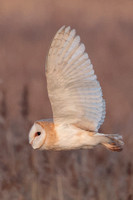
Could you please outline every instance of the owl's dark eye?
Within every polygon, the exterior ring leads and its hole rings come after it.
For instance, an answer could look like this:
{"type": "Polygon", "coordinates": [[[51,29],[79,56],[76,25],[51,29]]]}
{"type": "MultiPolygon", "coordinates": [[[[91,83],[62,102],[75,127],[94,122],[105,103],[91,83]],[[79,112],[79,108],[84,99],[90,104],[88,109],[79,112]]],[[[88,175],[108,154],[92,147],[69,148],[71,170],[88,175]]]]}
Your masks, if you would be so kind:
{"type": "Polygon", "coordinates": [[[35,136],[37,136],[41,135],[41,132],[37,132],[36,131],[35,136]]]}

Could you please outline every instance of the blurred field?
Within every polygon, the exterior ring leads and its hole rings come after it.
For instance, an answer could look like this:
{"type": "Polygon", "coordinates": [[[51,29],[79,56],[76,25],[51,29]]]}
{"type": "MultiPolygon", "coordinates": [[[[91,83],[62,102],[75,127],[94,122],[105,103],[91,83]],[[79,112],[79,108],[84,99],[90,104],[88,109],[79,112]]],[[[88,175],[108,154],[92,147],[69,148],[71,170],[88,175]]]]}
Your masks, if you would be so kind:
{"type": "Polygon", "coordinates": [[[133,129],[133,49],[133,1],[114,1],[105,1],[75,0],[71,1],[61,0],[54,1],[50,0],[7,1],[1,0],[0,5],[0,200],[107,200],[133,200],[133,163],[132,159],[133,151],[133,139],[132,135],[133,129]],[[48,118],[52,116],[50,104],[47,95],[46,82],[44,72],[45,59],[50,45],[51,40],[58,29],[64,24],[69,25],[76,29],[82,40],[85,44],[88,53],[94,66],[94,68],[102,87],[104,97],[107,103],[107,113],[105,122],[101,128],[100,132],[111,133],[119,133],[123,135],[125,143],[124,151],[120,153],[114,153],[107,151],[101,147],[91,150],[81,150],[65,152],[56,152],[34,151],[28,143],[28,132],[33,122],[38,119],[48,118]]]}

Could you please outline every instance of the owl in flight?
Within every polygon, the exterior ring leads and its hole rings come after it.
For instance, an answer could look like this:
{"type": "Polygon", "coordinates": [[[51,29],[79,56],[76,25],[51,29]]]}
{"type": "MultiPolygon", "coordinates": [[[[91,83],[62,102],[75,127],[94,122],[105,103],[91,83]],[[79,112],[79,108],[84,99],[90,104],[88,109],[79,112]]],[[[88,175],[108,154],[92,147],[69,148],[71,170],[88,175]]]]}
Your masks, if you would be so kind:
{"type": "Polygon", "coordinates": [[[35,121],[29,133],[29,142],[34,149],[49,150],[69,150],[82,148],[83,149],[89,149],[101,144],[108,149],[114,151],[120,151],[123,149],[123,145],[122,136],[115,134],[107,134],[99,133],[98,130],[103,122],[105,117],[105,101],[102,96],[102,91],[100,85],[94,72],[93,67],[87,53],[85,52],[85,48],[84,44],[80,42],[80,37],[76,33],[75,29],[68,27],[63,26],[56,34],[52,42],[48,55],[46,65],[46,72],[48,95],[51,103],[53,114],[53,119],[46,119],[35,121]]]}

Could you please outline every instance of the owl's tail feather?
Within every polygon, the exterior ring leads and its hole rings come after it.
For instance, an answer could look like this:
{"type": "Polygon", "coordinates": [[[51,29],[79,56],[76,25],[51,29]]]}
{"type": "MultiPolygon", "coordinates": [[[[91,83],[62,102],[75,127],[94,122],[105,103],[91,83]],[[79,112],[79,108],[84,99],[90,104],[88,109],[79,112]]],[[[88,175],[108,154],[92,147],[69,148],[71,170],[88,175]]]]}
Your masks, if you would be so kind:
{"type": "Polygon", "coordinates": [[[107,142],[103,142],[102,145],[106,147],[108,149],[112,151],[116,151],[119,152],[123,150],[124,141],[123,143],[122,138],[123,137],[119,135],[119,134],[107,134],[103,135],[107,138],[108,138],[107,142]]]}

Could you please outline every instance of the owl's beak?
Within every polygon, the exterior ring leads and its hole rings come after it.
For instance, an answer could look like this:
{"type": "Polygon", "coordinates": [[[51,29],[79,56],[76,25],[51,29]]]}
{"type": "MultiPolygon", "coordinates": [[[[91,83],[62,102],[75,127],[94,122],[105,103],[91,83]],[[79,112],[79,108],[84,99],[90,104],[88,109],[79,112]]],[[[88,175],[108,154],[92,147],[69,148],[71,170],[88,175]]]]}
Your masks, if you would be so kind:
{"type": "Polygon", "coordinates": [[[33,145],[31,144],[33,144],[33,139],[29,139],[29,144],[33,145]]]}
{"type": "Polygon", "coordinates": [[[36,147],[36,144],[34,143],[34,139],[30,140],[29,141],[29,145],[30,143],[33,149],[38,149],[40,147],[36,147]]]}

